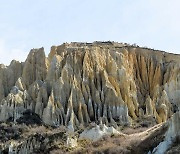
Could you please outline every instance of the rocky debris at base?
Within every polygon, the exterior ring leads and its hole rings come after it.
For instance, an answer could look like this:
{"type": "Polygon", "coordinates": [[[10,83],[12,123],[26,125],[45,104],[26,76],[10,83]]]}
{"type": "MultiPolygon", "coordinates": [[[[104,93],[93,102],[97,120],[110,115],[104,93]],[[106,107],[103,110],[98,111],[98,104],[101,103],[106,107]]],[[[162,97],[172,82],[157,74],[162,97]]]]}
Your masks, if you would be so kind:
{"type": "Polygon", "coordinates": [[[80,135],[80,139],[88,139],[93,141],[97,141],[98,140],[104,136],[107,135],[111,135],[109,136],[114,135],[116,135],[123,134],[121,133],[114,128],[112,127],[107,127],[107,126],[103,124],[102,126],[97,125],[97,126],[90,129],[87,129],[83,131],[80,135]]]}
{"type": "MultiPolygon", "coordinates": [[[[17,124],[12,127],[12,123],[6,124],[4,123],[0,124],[0,128],[5,131],[0,139],[0,153],[21,154],[28,153],[38,153],[36,154],[46,153],[95,153],[99,152],[104,153],[123,153],[127,154],[134,153],[159,153],[157,154],[168,152],[168,153],[177,152],[179,149],[179,126],[175,123],[180,121],[179,113],[176,113],[171,119],[164,123],[158,124],[152,127],[144,127],[144,129],[140,129],[142,127],[132,128],[130,135],[129,133],[126,134],[121,132],[112,127],[109,127],[103,124],[94,126],[90,128],[84,128],[83,133],[76,132],[69,134],[68,128],[63,127],[53,128],[48,126],[28,125],[21,125],[17,124]],[[16,133],[16,137],[13,136],[12,132],[16,133]],[[21,130],[19,134],[17,134],[17,130],[21,130]],[[8,130],[11,129],[11,131],[8,130]]],[[[123,128],[127,130],[127,127],[123,128]]]]}

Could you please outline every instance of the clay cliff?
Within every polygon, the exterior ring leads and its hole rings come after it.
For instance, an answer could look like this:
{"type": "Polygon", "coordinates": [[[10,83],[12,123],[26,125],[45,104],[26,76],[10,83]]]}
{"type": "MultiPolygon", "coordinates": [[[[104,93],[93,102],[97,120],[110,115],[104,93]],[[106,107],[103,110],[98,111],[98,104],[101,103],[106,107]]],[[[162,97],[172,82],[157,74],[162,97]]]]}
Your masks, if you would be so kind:
{"type": "Polygon", "coordinates": [[[45,55],[44,48],[34,49],[31,50],[25,62],[12,61],[9,66],[0,65],[0,153],[49,153],[60,152],[91,153],[99,151],[106,153],[164,153],[175,153],[180,151],[179,141],[180,137],[180,111],[180,56],[162,51],[122,43],[112,42],[104,42],[82,43],[75,42],[73,43],[65,43],[59,46],[52,46],[51,50],[48,56],[45,55]]]}
{"type": "Polygon", "coordinates": [[[130,125],[135,121],[148,117],[152,117],[158,123],[164,122],[173,115],[172,114],[178,110],[180,97],[180,55],[177,55],[151,49],[114,42],[96,42],[92,43],[65,43],[59,46],[53,46],[48,56],[46,56],[43,48],[31,50],[25,62],[20,62],[13,60],[9,66],[0,65],[0,121],[6,121],[10,119],[14,121],[21,117],[23,112],[29,109],[40,117],[45,124],[56,126],[65,125],[72,131],[80,126],[86,126],[92,122],[115,126],[120,125],[130,125]]]}

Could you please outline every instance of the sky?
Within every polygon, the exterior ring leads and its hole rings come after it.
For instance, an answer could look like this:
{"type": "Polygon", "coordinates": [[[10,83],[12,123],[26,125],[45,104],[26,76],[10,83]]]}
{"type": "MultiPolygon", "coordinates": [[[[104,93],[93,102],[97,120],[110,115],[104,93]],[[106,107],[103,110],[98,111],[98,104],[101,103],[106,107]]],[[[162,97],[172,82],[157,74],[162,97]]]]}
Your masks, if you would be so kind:
{"type": "Polygon", "coordinates": [[[65,42],[82,42],[105,41],[114,41],[128,43],[132,44],[135,43],[141,46],[145,46],[156,49],[163,50],[173,53],[180,53],[180,0],[0,0],[0,62],[9,65],[10,61],[14,59],[21,61],[25,61],[30,49],[44,47],[47,56],[50,51],[50,47],[53,45],[59,45],[65,42]]]}

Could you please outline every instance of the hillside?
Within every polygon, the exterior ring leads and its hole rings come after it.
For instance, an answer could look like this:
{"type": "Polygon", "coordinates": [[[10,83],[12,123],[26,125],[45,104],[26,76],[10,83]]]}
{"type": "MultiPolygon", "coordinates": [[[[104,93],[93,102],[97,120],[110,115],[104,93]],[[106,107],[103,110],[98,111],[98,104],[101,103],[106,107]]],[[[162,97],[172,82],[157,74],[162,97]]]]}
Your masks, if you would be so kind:
{"type": "Polygon", "coordinates": [[[157,50],[115,42],[104,42],[82,43],[75,42],[73,43],[65,43],[59,46],[52,46],[50,53],[46,56],[43,48],[36,49],[32,49],[27,57],[26,61],[21,63],[17,61],[13,60],[9,66],[0,65],[0,121],[5,123],[9,122],[17,125],[22,123],[29,124],[43,125],[47,127],[52,127],[57,129],[63,126],[68,129],[66,131],[71,133],[94,126],[102,125],[118,130],[126,128],[132,128],[145,127],[150,128],[159,123],[160,129],[167,128],[164,132],[159,134],[166,136],[165,138],[161,138],[155,145],[150,147],[150,151],[160,143],[170,138],[170,136],[179,137],[179,122],[180,116],[179,112],[180,106],[180,55],[172,54],[157,50]],[[177,131],[174,135],[171,134],[177,131]]]}

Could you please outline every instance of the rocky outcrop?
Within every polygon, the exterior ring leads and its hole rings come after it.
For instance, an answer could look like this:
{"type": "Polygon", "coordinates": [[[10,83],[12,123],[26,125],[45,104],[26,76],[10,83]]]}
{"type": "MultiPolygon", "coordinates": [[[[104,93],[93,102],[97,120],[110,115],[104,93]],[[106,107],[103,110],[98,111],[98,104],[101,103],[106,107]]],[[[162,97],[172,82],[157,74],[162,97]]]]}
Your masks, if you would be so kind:
{"type": "Polygon", "coordinates": [[[22,75],[23,63],[21,63],[17,61],[13,60],[9,66],[8,67],[2,64],[0,64],[0,101],[4,98],[9,94],[11,89],[15,84],[19,77],[22,75]]]}
{"type": "Polygon", "coordinates": [[[154,147],[153,153],[157,154],[161,154],[165,153],[168,149],[171,149],[173,144],[175,143],[173,142],[179,141],[180,137],[180,123],[179,125],[180,119],[180,112],[176,112],[178,113],[175,113],[168,123],[169,125],[168,131],[166,132],[164,141],[160,142],[158,146],[155,149],[154,147]]]}
{"type": "Polygon", "coordinates": [[[9,66],[0,65],[0,121],[5,121],[10,118],[15,121],[20,118],[25,110],[29,109],[39,115],[44,123],[55,126],[66,125],[72,132],[80,126],[86,126],[91,122],[100,123],[116,127],[118,125],[131,125],[133,121],[150,116],[154,117],[157,123],[165,122],[171,115],[179,109],[180,89],[180,64],[179,55],[170,54],[162,51],[155,51],[148,49],[112,42],[96,42],[92,43],[65,43],[59,46],[52,47],[48,57],[46,57],[43,48],[37,49],[32,49],[24,63],[20,63],[13,60],[9,66]]]}

